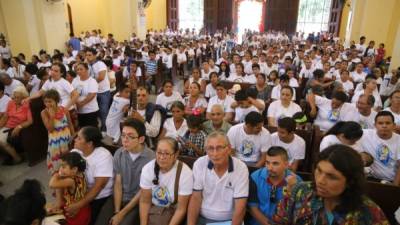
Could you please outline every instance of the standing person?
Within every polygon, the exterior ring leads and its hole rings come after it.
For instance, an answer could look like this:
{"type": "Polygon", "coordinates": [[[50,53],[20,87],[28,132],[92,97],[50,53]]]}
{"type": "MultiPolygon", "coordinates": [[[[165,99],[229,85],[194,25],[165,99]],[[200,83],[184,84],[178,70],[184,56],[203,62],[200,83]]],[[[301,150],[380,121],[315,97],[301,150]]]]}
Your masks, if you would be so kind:
{"type": "MultiPolygon", "coordinates": [[[[86,168],[86,162],[79,153],[75,152],[71,152],[61,157],[61,165],[60,169],[57,173],[53,174],[49,182],[49,187],[56,190],[60,196],[57,196],[57,201],[55,206],[50,210],[59,210],[63,208],[68,206],[73,203],[81,200],[85,195],[87,191],[87,185],[84,172],[86,168]]],[[[67,225],[88,225],[90,221],[91,210],[89,205],[87,205],[80,209],[78,213],[74,216],[65,215],[66,217],[67,225]]]]}
{"type": "Polygon", "coordinates": [[[45,107],[46,107],[41,113],[42,120],[45,126],[48,131],[48,140],[47,163],[47,167],[51,175],[52,174],[58,171],[61,156],[69,151],[69,144],[74,133],[74,129],[68,110],[67,110],[61,106],[58,106],[58,102],[60,101],[60,96],[56,90],[49,90],[44,94],[43,99],[45,107]]]}
{"type": "Polygon", "coordinates": [[[381,209],[374,202],[364,195],[364,188],[366,184],[362,160],[360,155],[350,147],[339,145],[334,145],[329,147],[318,155],[316,163],[312,182],[304,182],[298,183],[293,187],[289,187],[288,193],[281,202],[278,207],[277,212],[273,217],[273,223],[286,225],[291,224],[318,224],[322,225],[337,224],[345,224],[388,225],[389,223],[381,209]]]}
{"type": "Polygon", "coordinates": [[[96,80],[98,84],[97,96],[99,115],[101,122],[101,131],[104,132],[106,131],[106,124],[105,124],[111,102],[111,98],[110,85],[109,79],[107,75],[107,66],[101,61],[96,59],[97,50],[90,48],[86,50],[86,59],[89,65],[89,75],[96,80]]]}
{"type": "Polygon", "coordinates": [[[77,109],[78,113],[78,122],[80,127],[89,126],[98,127],[97,114],[99,109],[98,102],[96,99],[96,96],[98,92],[98,84],[95,79],[89,76],[89,66],[85,63],[79,63],[76,68],[78,76],[73,80],[72,85],[78,94],[79,96],[76,102],[77,109]]]}

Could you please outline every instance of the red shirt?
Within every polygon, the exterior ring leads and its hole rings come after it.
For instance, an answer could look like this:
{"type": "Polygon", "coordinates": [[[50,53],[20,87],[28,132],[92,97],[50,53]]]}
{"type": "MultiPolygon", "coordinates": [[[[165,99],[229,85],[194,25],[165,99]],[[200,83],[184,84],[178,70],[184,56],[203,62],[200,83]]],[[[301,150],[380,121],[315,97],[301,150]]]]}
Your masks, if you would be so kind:
{"type": "Polygon", "coordinates": [[[29,104],[30,103],[26,102],[17,108],[17,106],[14,100],[10,100],[8,104],[6,114],[7,112],[8,119],[5,127],[10,128],[14,128],[16,127],[27,120],[32,118],[31,112],[30,109],[29,104]]]}

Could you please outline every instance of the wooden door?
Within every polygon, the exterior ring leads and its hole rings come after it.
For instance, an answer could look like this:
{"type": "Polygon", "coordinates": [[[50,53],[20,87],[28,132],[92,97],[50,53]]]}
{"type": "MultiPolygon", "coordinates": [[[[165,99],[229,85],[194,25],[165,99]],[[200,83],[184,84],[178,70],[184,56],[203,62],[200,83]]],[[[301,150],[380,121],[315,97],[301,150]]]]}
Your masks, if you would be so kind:
{"type": "Polygon", "coordinates": [[[280,31],[285,31],[288,35],[296,33],[297,20],[299,7],[299,0],[266,0],[265,9],[265,16],[264,27],[265,31],[273,30],[280,31]]]}
{"type": "Polygon", "coordinates": [[[343,5],[344,7],[342,0],[332,0],[330,11],[330,14],[328,26],[328,32],[333,34],[337,36],[339,35],[341,19],[342,15],[343,5]]]}
{"type": "Polygon", "coordinates": [[[177,30],[179,26],[179,0],[167,0],[167,24],[169,28],[173,30],[177,30]]]}

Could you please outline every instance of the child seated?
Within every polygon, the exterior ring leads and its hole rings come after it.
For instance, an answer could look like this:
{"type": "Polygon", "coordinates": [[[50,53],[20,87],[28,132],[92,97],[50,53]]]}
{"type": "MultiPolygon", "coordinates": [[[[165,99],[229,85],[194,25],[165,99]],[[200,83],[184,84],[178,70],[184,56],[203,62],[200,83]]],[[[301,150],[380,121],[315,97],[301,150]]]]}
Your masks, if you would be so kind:
{"type": "Polygon", "coordinates": [[[190,115],[187,119],[188,130],[183,137],[179,137],[177,138],[181,145],[183,151],[182,152],[183,155],[193,156],[197,157],[201,156],[205,154],[204,149],[204,143],[207,136],[207,135],[204,130],[203,132],[202,125],[202,119],[200,116],[190,115]]]}
{"type": "MultiPolygon", "coordinates": [[[[84,172],[86,168],[86,162],[79,153],[75,152],[69,152],[61,157],[62,162],[59,171],[52,176],[49,183],[49,187],[56,190],[56,204],[49,211],[50,213],[67,207],[72,204],[81,200],[85,195],[87,191],[87,185],[84,172]]],[[[85,225],[89,224],[90,220],[91,210],[88,204],[80,209],[74,217],[70,217],[69,215],[65,215],[66,219],[67,225],[85,225]]]]}

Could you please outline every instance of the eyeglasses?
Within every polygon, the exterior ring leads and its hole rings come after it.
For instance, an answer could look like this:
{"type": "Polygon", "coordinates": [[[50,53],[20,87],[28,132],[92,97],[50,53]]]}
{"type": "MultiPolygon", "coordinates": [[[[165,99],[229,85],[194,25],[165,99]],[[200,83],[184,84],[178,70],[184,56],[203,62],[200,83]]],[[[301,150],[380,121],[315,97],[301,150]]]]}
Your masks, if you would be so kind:
{"type": "Polygon", "coordinates": [[[156,151],[156,155],[160,157],[170,158],[174,155],[176,154],[174,153],[160,152],[156,151]]]}
{"type": "Polygon", "coordinates": [[[226,145],[222,146],[214,146],[216,147],[212,146],[206,146],[205,149],[206,151],[211,152],[213,151],[220,152],[222,151],[228,146],[226,145]]]}
{"type": "Polygon", "coordinates": [[[127,134],[123,133],[121,135],[121,139],[124,139],[125,138],[129,140],[133,140],[137,138],[138,138],[138,136],[134,137],[136,136],[131,136],[127,134]]]}
{"type": "Polygon", "coordinates": [[[271,188],[270,195],[270,203],[276,203],[276,190],[277,190],[276,186],[272,186],[271,188]]]}

